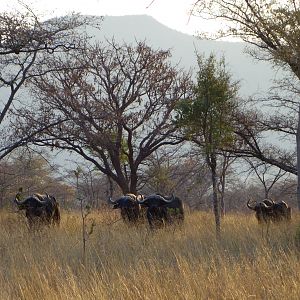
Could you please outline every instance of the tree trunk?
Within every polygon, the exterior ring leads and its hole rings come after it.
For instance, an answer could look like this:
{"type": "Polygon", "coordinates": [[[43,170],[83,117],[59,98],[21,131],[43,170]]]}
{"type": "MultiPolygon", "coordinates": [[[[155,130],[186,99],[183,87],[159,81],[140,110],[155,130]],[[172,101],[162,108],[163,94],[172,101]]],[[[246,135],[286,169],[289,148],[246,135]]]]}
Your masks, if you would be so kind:
{"type": "Polygon", "coordinates": [[[266,187],[265,190],[265,199],[269,199],[269,191],[266,187]]]}
{"type": "Polygon", "coordinates": [[[296,136],[296,140],[297,158],[297,198],[298,210],[300,210],[300,173],[300,106],[299,104],[298,111],[298,120],[296,136]]]}
{"type": "Polygon", "coordinates": [[[222,178],[221,188],[220,195],[220,209],[221,217],[224,217],[225,215],[225,203],[224,199],[225,191],[225,178],[226,177],[222,178]]]}
{"type": "Polygon", "coordinates": [[[130,181],[130,192],[136,195],[137,193],[137,184],[138,178],[136,170],[131,170],[130,181]]]}
{"type": "Polygon", "coordinates": [[[223,159],[222,167],[221,169],[220,182],[218,188],[220,196],[220,211],[222,219],[224,217],[226,212],[225,201],[225,190],[226,182],[227,170],[229,166],[234,160],[234,158],[230,163],[230,155],[228,152],[224,152],[222,153],[223,159]]]}
{"type": "Polygon", "coordinates": [[[110,176],[107,175],[108,185],[108,189],[107,187],[106,194],[107,198],[113,197],[113,191],[114,193],[113,186],[113,182],[110,176]]]}
{"type": "Polygon", "coordinates": [[[216,230],[216,234],[217,240],[219,240],[221,233],[221,223],[220,212],[219,203],[218,192],[218,188],[217,184],[218,178],[216,171],[216,155],[215,151],[212,151],[211,155],[210,153],[209,163],[211,171],[212,180],[213,190],[213,208],[215,219],[216,230]]]}

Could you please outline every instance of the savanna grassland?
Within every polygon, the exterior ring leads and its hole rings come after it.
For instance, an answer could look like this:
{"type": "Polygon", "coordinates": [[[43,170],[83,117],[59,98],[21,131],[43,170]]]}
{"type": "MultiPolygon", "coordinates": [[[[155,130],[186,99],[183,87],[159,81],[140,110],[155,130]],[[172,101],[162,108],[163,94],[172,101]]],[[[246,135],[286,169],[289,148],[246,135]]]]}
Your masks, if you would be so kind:
{"type": "Polygon", "coordinates": [[[86,262],[83,266],[82,253],[82,235],[80,213],[62,211],[62,220],[60,228],[49,228],[33,234],[28,232],[24,219],[21,215],[3,210],[0,214],[0,299],[7,299],[157,299],[300,299],[300,252],[294,239],[300,223],[300,215],[294,214],[292,224],[271,225],[268,233],[258,225],[253,215],[227,215],[223,221],[222,227],[222,241],[216,242],[213,215],[209,213],[195,212],[187,214],[183,229],[167,229],[150,233],[146,225],[128,228],[122,221],[112,222],[118,217],[110,211],[90,214],[89,219],[95,219],[96,225],[87,242],[86,262]]]}

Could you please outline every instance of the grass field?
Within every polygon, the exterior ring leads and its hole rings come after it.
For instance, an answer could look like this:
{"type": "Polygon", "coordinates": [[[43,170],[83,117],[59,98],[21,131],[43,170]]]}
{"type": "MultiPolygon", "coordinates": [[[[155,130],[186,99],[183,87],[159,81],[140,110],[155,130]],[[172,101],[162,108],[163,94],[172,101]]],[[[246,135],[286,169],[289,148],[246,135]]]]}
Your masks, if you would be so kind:
{"type": "Polygon", "coordinates": [[[60,228],[49,228],[33,234],[28,232],[24,219],[19,214],[2,211],[0,217],[0,299],[6,299],[147,299],[295,299],[300,299],[300,252],[295,243],[295,237],[300,221],[300,215],[294,215],[292,224],[271,225],[268,233],[258,225],[253,215],[227,215],[223,221],[222,228],[222,240],[216,242],[213,215],[208,213],[196,212],[187,215],[184,228],[175,230],[171,228],[150,233],[146,225],[128,228],[122,221],[112,223],[116,216],[110,211],[90,215],[89,218],[95,219],[96,225],[87,242],[86,262],[83,266],[81,220],[79,213],[63,212],[60,228]]]}

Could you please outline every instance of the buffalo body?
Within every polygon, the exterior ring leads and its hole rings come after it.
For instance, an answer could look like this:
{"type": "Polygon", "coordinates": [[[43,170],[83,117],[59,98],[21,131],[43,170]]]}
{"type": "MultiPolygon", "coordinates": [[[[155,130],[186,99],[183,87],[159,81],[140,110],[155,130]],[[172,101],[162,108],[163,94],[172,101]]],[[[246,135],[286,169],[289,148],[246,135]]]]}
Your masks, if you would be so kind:
{"type": "Polygon", "coordinates": [[[175,223],[182,224],[184,217],[184,212],[183,203],[181,199],[172,195],[171,197],[165,197],[159,194],[154,194],[147,197],[138,203],[147,208],[147,218],[149,225],[151,229],[162,227],[168,224],[173,224],[175,223]]]}
{"type": "Polygon", "coordinates": [[[16,195],[15,202],[17,206],[18,206],[19,210],[24,210],[27,218],[28,222],[30,228],[37,224],[52,225],[59,225],[60,221],[60,214],[59,205],[57,201],[54,196],[46,194],[45,195],[39,194],[34,194],[21,201],[19,201],[16,195]]]}
{"type": "Polygon", "coordinates": [[[269,199],[264,199],[263,201],[259,202],[255,202],[255,203],[251,205],[249,200],[247,203],[247,207],[250,209],[255,211],[256,215],[256,217],[259,223],[263,223],[274,222],[274,223],[282,221],[287,221],[291,220],[291,209],[285,201],[275,202],[273,200],[269,199]]]}

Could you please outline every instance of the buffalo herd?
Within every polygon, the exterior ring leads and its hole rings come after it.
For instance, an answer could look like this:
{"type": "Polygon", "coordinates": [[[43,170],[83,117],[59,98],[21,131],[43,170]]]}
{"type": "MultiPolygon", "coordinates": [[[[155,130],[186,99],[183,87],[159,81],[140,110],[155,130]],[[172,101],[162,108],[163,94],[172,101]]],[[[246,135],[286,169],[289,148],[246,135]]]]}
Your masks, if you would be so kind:
{"type": "MultiPolygon", "coordinates": [[[[145,221],[148,222],[150,229],[161,228],[171,224],[183,225],[184,217],[184,208],[183,201],[174,195],[168,197],[160,194],[152,194],[147,196],[128,193],[114,200],[109,197],[109,202],[114,210],[119,208],[121,217],[126,224],[138,224],[145,221]]],[[[28,222],[29,228],[39,225],[59,225],[60,221],[60,214],[59,205],[54,196],[46,194],[38,194],[36,193],[20,201],[20,194],[17,194],[14,201],[19,210],[24,210],[28,222]]],[[[265,199],[259,202],[249,199],[247,203],[247,207],[255,212],[258,223],[277,223],[281,221],[287,221],[291,220],[291,209],[285,201],[275,202],[270,199],[265,199]]]]}
{"type": "MultiPolygon", "coordinates": [[[[135,195],[129,193],[120,197],[114,201],[110,198],[109,201],[113,205],[113,209],[120,209],[122,219],[128,224],[136,224],[140,221],[147,220],[151,229],[163,227],[169,224],[182,224],[184,219],[183,203],[179,198],[174,196],[168,197],[158,194],[151,195],[146,197],[142,195],[135,195]]],[[[42,225],[59,225],[60,221],[60,214],[59,205],[54,196],[46,194],[38,194],[36,193],[21,200],[20,199],[20,194],[18,193],[15,198],[14,201],[19,210],[24,210],[28,223],[29,228],[33,228],[42,225]]]]}
{"type": "Polygon", "coordinates": [[[120,209],[122,218],[125,222],[133,224],[140,220],[148,219],[147,220],[151,229],[163,227],[169,224],[182,224],[184,219],[183,201],[173,195],[170,197],[166,197],[159,194],[155,194],[147,196],[130,194],[126,194],[114,201],[112,201],[110,197],[109,202],[113,204],[113,209],[120,209]]]}

